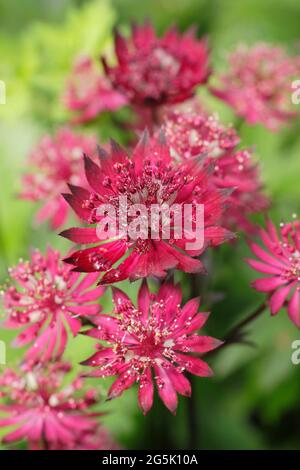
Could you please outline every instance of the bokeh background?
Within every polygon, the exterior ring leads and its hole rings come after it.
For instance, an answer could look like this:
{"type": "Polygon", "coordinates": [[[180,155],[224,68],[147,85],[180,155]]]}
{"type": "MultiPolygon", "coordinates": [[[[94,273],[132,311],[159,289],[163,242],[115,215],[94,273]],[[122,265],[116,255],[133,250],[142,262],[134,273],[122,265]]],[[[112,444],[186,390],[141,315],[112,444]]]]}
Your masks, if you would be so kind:
{"type": "MultiPolygon", "coordinates": [[[[226,66],[226,54],[240,42],[251,44],[261,40],[283,45],[295,53],[300,41],[300,0],[68,0],[0,0],[0,79],[5,81],[7,89],[6,105],[0,105],[0,285],[5,283],[8,266],[27,256],[30,248],[37,247],[44,251],[48,244],[66,251],[70,245],[46,227],[33,227],[32,218],[36,207],[18,199],[21,176],[26,167],[26,158],[31,148],[44,133],[53,131],[68,118],[60,99],[71,66],[77,54],[88,53],[97,56],[112,49],[112,27],[119,24],[125,32],[131,19],[141,21],[146,17],[151,19],[160,33],[175,22],[182,30],[195,23],[199,36],[208,35],[213,65],[217,71],[226,66]]],[[[300,333],[289,321],[283,310],[274,319],[266,312],[248,330],[254,346],[235,345],[212,357],[210,362],[216,373],[213,379],[199,379],[194,381],[193,417],[196,423],[197,434],[191,434],[191,412],[187,399],[181,399],[177,416],[172,416],[157,400],[153,409],[145,419],[137,407],[136,390],[127,391],[123,397],[109,403],[101,402],[99,408],[108,412],[103,421],[124,448],[161,449],[165,448],[182,449],[194,446],[202,449],[300,449],[300,367],[291,363],[291,343],[300,337],[300,333]]],[[[272,133],[260,126],[243,126],[240,130],[244,145],[254,147],[262,168],[263,181],[273,202],[271,213],[276,222],[290,219],[292,213],[300,213],[300,135],[299,121],[283,131],[272,133]]],[[[203,303],[213,310],[206,331],[222,339],[234,324],[253,310],[263,298],[248,285],[254,276],[243,260],[249,253],[245,242],[241,237],[237,244],[222,247],[213,253],[208,276],[202,283],[203,303]]],[[[113,126],[110,116],[104,115],[83,131],[95,131],[103,142],[109,135],[122,139],[113,126]]],[[[65,356],[77,364],[92,351],[92,342],[77,337],[70,346],[65,356]]],[[[208,106],[219,113],[225,123],[233,122],[234,117],[228,108],[211,97],[203,96],[208,106]]],[[[15,368],[22,354],[9,346],[12,335],[0,329],[0,339],[7,342],[7,363],[15,368]]],[[[137,288],[136,284],[124,287],[135,297],[137,288]]],[[[110,300],[107,294],[104,308],[109,308],[110,300]]],[[[108,385],[104,382],[103,398],[108,385]]]]}

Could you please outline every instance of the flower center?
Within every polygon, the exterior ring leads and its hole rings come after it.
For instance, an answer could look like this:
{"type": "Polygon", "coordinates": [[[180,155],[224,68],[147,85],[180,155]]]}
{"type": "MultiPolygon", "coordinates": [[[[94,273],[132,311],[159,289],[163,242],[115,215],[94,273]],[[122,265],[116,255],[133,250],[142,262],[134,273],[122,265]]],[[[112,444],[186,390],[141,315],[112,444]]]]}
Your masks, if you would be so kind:
{"type": "Polygon", "coordinates": [[[129,71],[127,76],[127,80],[134,91],[141,94],[150,101],[154,100],[155,101],[160,100],[164,94],[168,93],[172,80],[178,74],[180,67],[180,63],[173,54],[163,47],[159,46],[154,46],[151,51],[147,50],[145,56],[145,51],[140,51],[134,55],[128,65],[129,71]]]}
{"type": "Polygon", "coordinates": [[[163,357],[172,361],[174,353],[172,348],[175,344],[174,340],[169,336],[173,328],[167,325],[163,319],[165,310],[165,303],[161,301],[159,302],[154,302],[151,306],[148,319],[145,324],[141,319],[141,314],[138,310],[130,308],[127,312],[123,310],[120,326],[122,340],[118,342],[115,347],[115,352],[121,356],[125,362],[131,362],[133,368],[136,373],[143,373],[143,369],[156,361],[163,360],[163,357]]]}
{"type": "MultiPolygon", "coordinates": [[[[172,225],[173,212],[166,212],[167,208],[172,206],[175,201],[180,190],[186,185],[193,181],[194,177],[190,175],[184,165],[174,168],[160,160],[156,161],[154,165],[151,161],[145,161],[143,170],[139,175],[134,171],[135,167],[133,162],[129,159],[124,163],[117,162],[114,166],[114,178],[109,177],[103,179],[103,186],[110,189],[109,193],[104,195],[93,194],[83,202],[83,207],[90,210],[89,223],[99,223],[103,217],[103,205],[110,205],[115,211],[104,210],[107,223],[113,217],[112,223],[115,228],[116,220],[118,233],[125,233],[128,241],[136,241],[136,237],[130,237],[129,223],[136,221],[139,227],[134,227],[135,233],[143,233],[142,240],[145,240],[144,233],[150,235],[146,239],[150,239],[152,227],[160,238],[162,238],[163,221],[172,225]]],[[[100,255],[92,262],[99,263],[99,269],[105,261],[105,257],[100,255]]],[[[142,242],[138,248],[143,251],[148,247],[142,242]]],[[[196,195],[196,187],[195,186],[194,190],[196,195]]]]}
{"type": "Polygon", "coordinates": [[[161,350],[162,342],[161,335],[159,331],[150,331],[147,335],[147,336],[142,342],[139,349],[139,355],[142,357],[154,358],[160,351],[161,350]]]}
{"type": "Polygon", "coordinates": [[[12,316],[16,318],[22,323],[42,321],[49,313],[55,317],[58,312],[63,308],[66,297],[67,290],[66,277],[67,272],[63,272],[52,277],[46,270],[43,258],[39,258],[32,263],[27,262],[19,265],[11,271],[12,276],[16,281],[20,283],[23,289],[19,291],[15,286],[10,286],[10,295],[7,301],[8,302],[7,309],[12,308],[12,316]]]}

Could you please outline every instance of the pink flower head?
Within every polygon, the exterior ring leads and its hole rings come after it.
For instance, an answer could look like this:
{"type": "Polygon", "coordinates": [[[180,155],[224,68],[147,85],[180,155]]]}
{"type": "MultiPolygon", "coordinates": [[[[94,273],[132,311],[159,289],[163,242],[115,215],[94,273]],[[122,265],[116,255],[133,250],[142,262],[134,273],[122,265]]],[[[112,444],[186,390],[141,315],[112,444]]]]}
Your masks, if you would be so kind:
{"type": "Polygon", "coordinates": [[[50,220],[51,226],[54,230],[63,225],[68,215],[68,206],[60,194],[66,190],[68,182],[75,184],[85,184],[82,162],[82,158],[83,152],[94,156],[96,149],[96,139],[93,137],[84,137],[81,135],[73,133],[70,129],[64,128],[59,130],[54,137],[44,136],[40,143],[32,152],[29,159],[29,164],[32,168],[32,172],[25,175],[23,182],[24,187],[20,197],[33,201],[42,201],[43,205],[36,217],[37,221],[40,223],[47,219],[50,220]]]}
{"type": "Polygon", "coordinates": [[[240,140],[234,128],[222,126],[216,115],[209,115],[198,106],[198,103],[193,102],[189,108],[170,110],[165,114],[163,128],[168,143],[171,147],[171,152],[176,159],[181,160],[183,159],[190,160],[196,157],[201,157],[205,156],[217,158],[235,149],[240,140]]]}
{"type": "Polygon", "coordinates": [[[262,186],[259,176],[259,169],[254,161],[250,150],[238,150],[237,146],[240,140],[234,128],[222,125],[217,117],[196,109],[191,108],[190,110],[180,111],[175,110],[167,113],[165,117],[165,122],[163,127],[167,141],[171,148],[171,153],[175,159],[187,161],[198,158],[213,166],[211,182],[218,189],[233,189],[228,207],[224,214],[222,221],[226,227],[232,227],[247,231],[253,231],[253,226],[248,219],[249,215],[267,209],[268,201],[262,192],[262,186]]]}
{"type": "Polygon", "coordinates": [[[148,412],[153,405],[154,383],[156,383],[158,393],[165,406],[175,414],[177,406],[177,393],[186,396],[191,396],[191,385],[182,372],[186,371],[196,376],[207,377],[213,374],[209,366],[196,355],[205,353],[218,347],[222,342],[207,336],[201,336],[195,332],[205,324],[208,317],[207,313],[198,313],[199,299],[192,299],[180,308],[182,295],[180,287],[171,283],[164,283],[156,295],[150,294],[145,280],[138,293],[138,307],[136,308],[126,294],[117,288],[113,288],[113,295],[115,310],[113,315],[100,315],[96,317],[97,327],[86,331],[87,335],[101,341],[106,341],[108,345],[98,344],[98,351],[83,364],[97,368],[88,374],[93,377],[103,377],[119,375],[111,387],[108,394],[109,399],[116,398],[135,383],[139,384],[138,400],[144,415],[148,412]]]}
{"type": "Polygon", "coordinates": [[[109,81],[105,76],[101,75],[100,70],[90,57],[81,57],[75,64],[67,84],[67,89],[63,99],[67,108],[77,114],[73,121],[76,123],[81,123],[89,121],[95,118],[101,113],[105,111],[115,111],[124,106],[127,102],[125,96],[112,88],[109,81]]]}
{"type": "Polygon", "coordinates": [[[293,79],[299,72],[299,60],[288,56],[283,49],[263,43],[259,43],[252,48],[241,46],[229,56],[229,71],[220,77],[221,84],[219,88],[211,88],[214,95],[223,100],[250,124],[261,123],[273,131],[298,114],[292,109],[291,96],[291,84],[293,79]]]}
{"type": "Polygon", "coordinates": [[[208,64],[208,48],[205,40],[200,41],[195,38],[194,31],[190,30],[183,35],[179,34],[176,28],[172,28],[161,38],[157,37],[153,28],[149,21],[141,26],[133,25],[131,37],[127,40],[116,31],[115,36],[115,48],[117,59],[117,66],[109,67],[103,58],[104,68],[113,85],[128,97],[129,101],[138,106],[158,106],[168,103],[181,102],[192,96],[197,85],[206,82],[210,72],[208,64]]]}
{"type": "Polygon", "coordinates": [[[94,303],[103,294],[103,287],[91,288],[95,280],[95,274],[89,274],[79,281],[80,273],[70,272],[70,267],[60,261],[60,253],[49,248],[45,257],[38,250],[34,251],[29,261],[22,261],[15,267],[9,270],[10,277],[15,282],[3,292],[3,304],[7,319],[3,322],[2,326],[13,329],[22,328],[21,332],[13,342],[16,347],[30,346],[25,355],[25,360],[30,362],[47,361],[60,358],[64,351],[68,340],[68,329],[72,332],[73,336],[77,335],[81,327],[81,320],[79,316],[87,318],[100,312],[100,307],[98,303],[94,303]]]}
{"type": "Polygon", "coordinates": [[[299,302],[300,288],[300,221],[296,220],[292,223],[280,224],[280,231],[279,235],[271,221],[267,221],[267,230],[260,229],[260,236],[265,248],[262,248],[255,243],[250,243],[250,248],[259,260],[249,259],[247,261],[254,270],[269,276],[258,279],[253,282],[253,286],[256,290],[266,293],[269,298],[269,304],[272,316],[277,314],[281,308],[285,306],[292,322],[300,329],[300,306],[299,302]]]}
{"type": "Polygon", "coordinates": [[[0,414],[4,416],[0,418],[0,428],[13,427],[3,438],[4,443],[9,444],[24,440],[26,440],[31,449],[42,448],[50,449],[55,448],[67,449],[84,439],[89,434],[96,431],[98,424],[95,418],[98,414],[89,410],[97,401],[97,394],[95,389],[90,389],[85,392],[82,391],[83,384],[81,378],[76,378],[69,384],[64,384],[65,377],[71,370],[70,364],[58,362],[42,368],[38,367],[17,371],[10,369],[6,369],[0,378],[0,395],[5,401],[0,407],[0,414]]]}
{"type": "Polygon", "coordinates": [[[72,194],[65,195],[66,199],[80,217],[89,224],[97,224],[97,227],[85,228],[75,228],[64,231],[61,235],[76,243],[84,244],[97,243],[95,246],[75,252],[65,261],[73,265],[76,271],[105,273],[100,283],[111,283],[127,279],[133,280],[149,276],[164,277],[169,269],[174,268],[188,272],[200,272],[203,268],[202,262],[192,257],[200,255],[207,247],[219,245],[233,236],[231,232],[218,225],[228,193],[208,187],[209,169],[205,169],[197,162],[177,164],[173,162],[167,145],[162,137],[150,141],[146,132],[130,156],[113,141],[110,155],[103,151],[100,156],[100,167],[85,156],[86,177],[92,189],[88,190],[71,186],[72,194]],[[121,227],[117,235],[108,227],[107,232],[99,233],[99,226],[110,217],[98,212],[108,205],[113,209],[113,215],[121,227]],[[172,213],[165,219],[159,218],[156,229],[152,221],[153,205],[164,211],[176,205],[182,215],[179,221],[172,217],[172,213]],[[122,206],[120,196],[125,197],[127,222],[122,227],[121,216],[122,206]],[[204,204],[204,221],[197,221],[197,204],[204,204]],[[142,229],[141,236],[137,230],[134,234],[127,228],[135,221],[142,229]],[[199,248],[186,242],[197,243],[200,231],[203,235],[203,243],[199,248]],[[190,216],[185,218],[187,204],[189,204],[190,216]],[[174,234],[179,225],[183,229],[181,233],[174,234]],[[190,231],[186,226],[189,217],[191,226],[190,231]],[[165,230],[166,220],[169,227],[169,234],[165,230]],[[134,217],[132,211],[142,215],[134,217]],[[125,255],[126,257],[121,263],[115,266],[125,255]]]}

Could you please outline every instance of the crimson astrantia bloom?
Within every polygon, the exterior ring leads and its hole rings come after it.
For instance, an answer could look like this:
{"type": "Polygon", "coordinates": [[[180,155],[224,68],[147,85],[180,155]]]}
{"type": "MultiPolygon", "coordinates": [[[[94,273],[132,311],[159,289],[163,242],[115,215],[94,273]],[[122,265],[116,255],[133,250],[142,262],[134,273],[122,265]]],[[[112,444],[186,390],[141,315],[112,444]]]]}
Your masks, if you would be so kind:
{"type": "Polygon", "coordinates": [[[44,136],[38,145],[31,153],[28,163],[33,170],[24,176],[21,197],[32,201],[42,201],[42,207],[36,217],[37,222],[41,223],[45,220],[49,220],[53,229],[56,229],[63,225],[68,215],[68,206],[60,194],[66,190],[68,182],[75,184],[85,184],[82,160],[83,153],[87,153],[92,156],[96,153],[96,139],[93,137],[85,137],[67,128],[63,128],[58,130],[56,134],[52,137],[48,135],[44,136]]]}
{"type": "Polygon", "coordinates": [[[260,229],[260,233],[261,239],[265,247],[265,250],[255,243],[250,243],[250,248],[259,260],[248,259],[247,261],[252,268],[261,273],[269,275],[253,282],[253,286],[256,290],[268,294],[271,313],[273,315],[277,314],[282,307],[286,305],[288,314],[292,322],[299,328],[300,328],[300,256],[300,221],[296,219],[293,223],[280,224],[279,235],[271,221],[267,221],[267,230],[260,229]]]}
{"type": "Polygon", "coordinates": [[[49,449],[58,447],[64,449],[72,447],[88,434],[96,431],[98,424],[95,418],[99,415],[89,409],[97,402],[97,394],[95,389],[82,390],[83,384],[79,377],[74,379],[71,383],[65,384],[65,379],[71,370],[70,363],[59,363],[51,364],[46,367],[36,367],[17,372],[12,369],[7,368],[0,377],[0,383],[2,402],[0,406],[0,429],[8,427],[13,428],[3,438],[3,443],[10,444],[23,440],[27,441],[30,449],[44,448],[49,449]]]}
{"type": "Polygon", "coordinates": [[[71,111],[75,112],[76,116],[72,121],[76,123],[82,123],[92,120],[104,111],[114,111],[124,106],[127,102],[125,96],[113,89],[109,81],[101,72],[94,61],[89,57],[81,57],[75,64],[67,83],[67,88],[63,100],[67,108],[71,111]]]}
{"type": "Polygon", "coordinates": [[[249,215],[266,209],[269,203],[262,191],[262,186],[259,175],[259,169],[253,158],[250,150],[238,150],[237,146],[240,140],[234,128],[222,125],[217,116],[208,114],[193,104],[190,109],[180,110],[174,110],[166,113],[163,127],[167,141],[171,148],[171,154],[178,160],[190,160],[199,158],[212,165],[214,169],[211,178],[211,183],[220,189],[234,188],[230,198],[230,203],[224,214],[222,221],[226,227],[234,227],[248,232],[253,231],[254,227],[248,219],[249,215]]]}
{"type": "Polygon", "coordinates": [[[210,88],[213,94],[223,100],[250,124],[261,123],[271,130],[276,130],[280,125],[285,123],[297,115],[291,104],[291,82],[299,73],[299,59],[289,57],[282,48],[274,47],[264,43],[258,43],[252,47],[240,46],[229,56],[229,71],[220,77],[220,86],[210,88]]]}
{"type": "Polygon", "coordinates": [[[198,298],[188,301],[184,306],[180,307],[182,296],[180,287],[171,283],[164,283],[160,288],[157,294],[150,294],[145,280],[139,291],[137,309],[127,295],[117,288],[113,288],[113,296],[115,309],[112,315],[103,314],[95,317],[97,327],[84,332],[89,336],[104,342],[98,344],[96,353],[82,364],[97,368],[90,372],[87,376],[97,377],[118,376],[108,392],[108,399],[116,398],[135,383],[139,384],[138,400],[144,415],[148,412],[153,405],[154,383],[155,381],[158,393],[162,401],[171,412],[175,413],[177,406],[177,393],[186,396],[191,396],[191,384],[182,372],[186,371],[197,376],[204,377],[211,376],[213,372],[206,363],[196,355],[205,353],[218,347],[222,342],[211,337],[200,335],[196,333],[205,323],[208,317],[208,313],[198,313],[199,302],[198,298]]]}
{"type": "MultiPolygon", "coordinates": [[[[168,147],[162,138],[149,140],[146,132],[130,156],[117,144],[112,143],[110,155],[103,151],[100,156],[100,167],[85,156],[86,177],[91,187],[90,191],[78,187],[70,186],[72,193],[64,196],[76,212],[86,223],[93,224],[103,222],[104,216],[98,213],[105,203],[114,208],[117,220],[120,221],[121,205],[119,197],[125,197],[127,202],[127,215],[138,202],[147,211],[148,227],[145,236],[132,235],[129,230],[121,231],[109,241],[110,231],[101,235],[96,228],[75,228],[64,231],[61,235],[79,244],[97,243],[102,236],[103,242],[93,247],[76,251],[64,261],[73,265],[76,271],[105,273],[101,280],[102,284],[117,282],[128,278],[132,280],[149,276],[164,277],[167,270],[174,268],[188,272],[200,272],[203,268],[202,262],[192,257],[200,255],[208,246],[216,246],[232,237],[232,233],[217,224],[222,215],[224,203],[227,199],[227,193],[208,187],[210,175],[208,170],[203,169],[199,162],[176,164],[172,161],[168,147]],[[160,208],[165,204],[168,208],[177,203],[184,216],[186,203],[191,206],[191,231],[182,229],[182,234],[174,234],[177,227],[172,216],[169,220],[170,232],[166,237],[162,225],[162,217],[159,221],[159,227],[154,240],[151,222],[151,211],[154,203],[160,208]],[[204,228],[196,220],[196,204],[204,204],[204,228]],[[200,234],[195,232],[196,228],[204,234],[204,246],[191,248],[186,242],[194,242],[200,234]],[[124,255],[129,255],[120,264],[116,265],[124,255]]],[[[132,222],[128,215],[128,222],[132,222]]]]}
{"type": "Polygon", "coordinates": [[[25,360],[30,362],[43,361],[59,358],[64,352],[68,338],[68,329],[76,337],[81,327],[81,318],[87,318],[98,313],[101,308],[96,302],[103,293],[104,287],[92,287],[96,279],[95,274],[88,274],[80,280],[80,274],[71,272],[69,266],[62,262],[60,253],[49,248],[45,257],[37,250],[33,252],[29,261],[20,261],[17,266],[9,270],[9,274],[13,282],[6,290],[2,292],[4,309],[6,318],[1,325],[6,328],[14,329],[23,328],[13,343],[17,347],[31,345],[25,354],[25,360]]]}
{"type": "Polygon", "coordinates": [[[210,71],[208,65],[208,50],[206,40],[196,40],[193,29],[181,36],[175,28],[171,28],[161,39],[157,37],[151,24],[147,22],[141,26],[133,25],[131,37],[126,39],[116,32],[115,37],[115,48],[118,64],[110,68],[104,58],[103,61],[105,70],[113,85],[128,97],[131,102],[138,106],[157,106],[168,103],[182,102],[193,95],[196,85],[206,82],[210,71]]]}

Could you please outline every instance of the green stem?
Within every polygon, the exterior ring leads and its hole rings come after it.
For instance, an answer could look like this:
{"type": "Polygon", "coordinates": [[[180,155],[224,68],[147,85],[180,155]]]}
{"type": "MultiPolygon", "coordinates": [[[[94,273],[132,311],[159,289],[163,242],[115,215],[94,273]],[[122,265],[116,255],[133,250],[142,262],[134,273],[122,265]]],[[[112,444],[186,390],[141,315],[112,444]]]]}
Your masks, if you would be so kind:
{"type": "Polygon", "coordinates": [[[234,342],[239,339],[240,335],[243,334],[243,331],[245,327],[246,326],[257,318],[266,308],[267,307],[266,302],[263,302],[255,311],[240,322],[232,329],[226,337],[225,340],[228,344],[234,342]]]}

